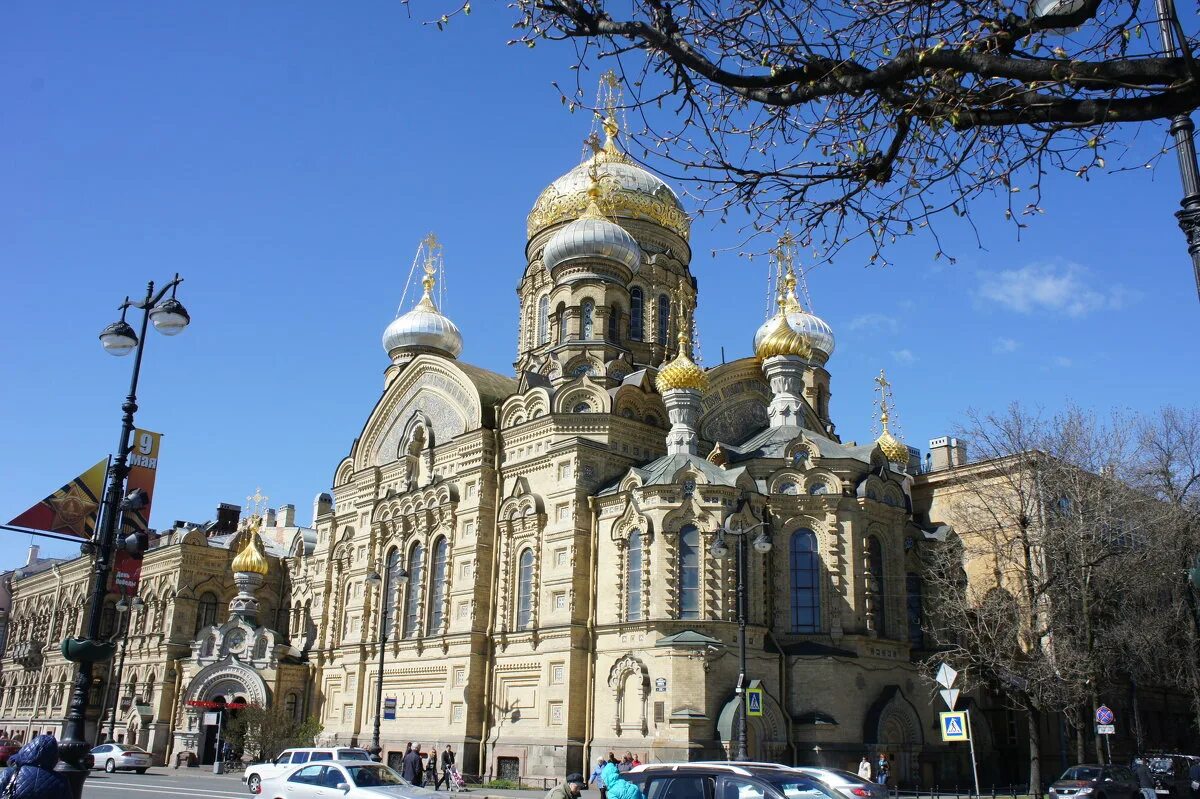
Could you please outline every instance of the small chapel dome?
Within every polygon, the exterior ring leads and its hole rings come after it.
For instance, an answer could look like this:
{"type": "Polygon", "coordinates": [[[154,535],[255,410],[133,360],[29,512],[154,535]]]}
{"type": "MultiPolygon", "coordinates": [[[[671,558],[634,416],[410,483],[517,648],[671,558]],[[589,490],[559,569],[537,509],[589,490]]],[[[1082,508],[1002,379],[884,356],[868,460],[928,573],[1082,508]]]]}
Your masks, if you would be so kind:
{"type": "Polygon", "coordinates": [[[236,573],[250,573],[266,575],[269,569],[267,560],[261,549],[261,542],[256,530],[252,530],[241,550],[234,559],[231,566],[232,571],[236,573]]]}
{"type": "Polygon", "coordinates": [[[586,216],[570,223],[555,233],[544,248],[542,260],[546,268],[552,271],[557,267],[569,261],[584,258],[604,258],[618,262],[634,273],[641,266],[642,254],[640,247],[631,235],[620,226],[604,218],[586,216]]]}
{"type": "Polygon", "coordinates": [[[456,325],[439,311],[432,298],[432,291],[435,284],[435,273],[440,264],[440,247],[431,234],[422,245],[428,249],[423,282],[424,294],[413,309],[397,317],[385,330],[382,339],[383,348],[394,361],[399,357],[424,352],[430,352],[454,358],[461,354],[463,343],[462,336],[456,325]]]}
{"type": "Polygon", "coordinates": [[[822,356],[822,361],[826,361],[832,355],[835,348],[835,339],[831,327],[821,318],[811,313],[804,311],[787,314],[788,325],[806,341],[813,352],[822,356]]]}
{"type": "Polygon", "coordinates": [[[789,324],[788,315],[780,311],[760,326],[754,337],[754,349],[756,357],[761,360],[777,356],[796,356],[807,359],[811,357],[811,348],[806,339],[789,324]]]}
{"type": "Polygon", "coordinates": [[[893,435],[886,427],[876,441],[876,443],[889,462],[897,464],[906,464],[909,459],[909,452],[907,446],[893,435]]]}

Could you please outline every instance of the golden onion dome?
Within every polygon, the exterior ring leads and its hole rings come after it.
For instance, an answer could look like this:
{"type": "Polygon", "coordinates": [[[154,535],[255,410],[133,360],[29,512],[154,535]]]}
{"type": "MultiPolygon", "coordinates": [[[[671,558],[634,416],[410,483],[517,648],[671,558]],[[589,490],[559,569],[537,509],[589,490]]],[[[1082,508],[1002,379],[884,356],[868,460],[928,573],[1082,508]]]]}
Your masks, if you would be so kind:
{"type": "Polygon", "coordinates": [[[899,464],[907,464],[909,459],[909,452],[907,446],[893,435],[886,427],[875,442],[889,462],[899,464]]]}
{"type": "Polygon", "coordinates": [[[661,393],[671,390],[683,389],[701,391],[707,388],[708,379],[704,369],[692,361],[682,348],[676,358],[660,368],[656,380],[657,390],[661,393]]]}
{"type": "Polygon", "coordinates": [[[806,338],[794,329],[789,323],[787,314],[780,310],[757,330],[754,339],[754,349],[756,357],[761,360],[777,356],[796,356],[807,359],[811,357],[811,349],[806,338]]]}
{"type": "Polygon", "coordinates": [[[669,230],[687,241],[690,231],[690,220],[676,194],[664,181],[636,164],[616,146],[616,123],[610,118],[603,120],[607,140],[590,158],[554,181],[540,194],[527,218],[527,235],[531,240],[538,232],[556,224],[581,217],[587,209],[590,201],[588,190],[593,169],[606,188],[605,215],[618,219],[635,219],[651,222],[669,230]]]}
{"type": "Polygon", "coordinates": [[[231,567],[233,572],[253,573],[263,575],[268,573],[269,565],[265,555],[262,550],[261,540],[256,530],[251,530],[241,550],[234,559],[231,567]]]}

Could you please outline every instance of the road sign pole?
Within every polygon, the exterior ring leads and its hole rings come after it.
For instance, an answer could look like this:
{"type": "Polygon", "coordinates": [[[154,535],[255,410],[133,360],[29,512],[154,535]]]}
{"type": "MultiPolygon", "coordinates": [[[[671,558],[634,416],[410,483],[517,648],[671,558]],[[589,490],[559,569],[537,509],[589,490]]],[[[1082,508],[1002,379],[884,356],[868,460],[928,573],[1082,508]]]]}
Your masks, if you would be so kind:
{"type": "Polygon", "coordinates": [[[975,791],[976,797],[980,796],[980,787],[974,745],[974,737],[970,718],[971,718],[969,710],[964,711],[966,722],[969,746],[973,775],[975,791]]]}
{"type": "Polygon", "coordinates": [[[1107,757],[1107,765],[1111,765],[1112,763],[1111,746],[1110,741],[1111,735],[1104,735],[1105,745],[1107,757]]]}

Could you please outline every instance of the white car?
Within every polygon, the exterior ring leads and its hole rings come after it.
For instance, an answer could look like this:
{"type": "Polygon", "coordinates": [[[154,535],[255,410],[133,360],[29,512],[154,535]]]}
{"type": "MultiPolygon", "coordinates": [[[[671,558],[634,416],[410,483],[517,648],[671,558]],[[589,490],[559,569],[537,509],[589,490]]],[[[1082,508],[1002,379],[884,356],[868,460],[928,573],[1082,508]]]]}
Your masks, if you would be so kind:
{"type": "Polygon", "coordinates": [[[133,770],[140,774],[145,773],[153,763],[151,754],[136,746],[117,743],[108,743],[95,747],[91,751],[94,761],[93,768],[102,768],[109,773],[113,773],[118,770],[133,770]]]}
{"type": "Polygon", "coordinates": [[[888,799],[889,791],[887,787],[864,779],[853,773],[838,769],[818,767],[800,766],[793,769],[816,780],[835,791],[846,799],[888,799]]]}
{"type": "Polygon", "coordinates": [[[365,749],[350,747],[299,747],[285,750],[272,760],[262,763],[251,764],[246,769],[242,778],[251,794],[258,794],[263,781],[274,778],[290,771],[293,766],[314,762],[322,762],[334,760],[351,761],[372,761],[369,754],[365,749]]]}
{"type": "Polygon", "coordinates": [[[265,799],[385,799],[431,799],[446,795],[429,789],[415,786],[401,778],[399,774],[384,764],[356,761],[329,761],[298,766],[277,777],[262,780],[261,793],[265,799]]]}

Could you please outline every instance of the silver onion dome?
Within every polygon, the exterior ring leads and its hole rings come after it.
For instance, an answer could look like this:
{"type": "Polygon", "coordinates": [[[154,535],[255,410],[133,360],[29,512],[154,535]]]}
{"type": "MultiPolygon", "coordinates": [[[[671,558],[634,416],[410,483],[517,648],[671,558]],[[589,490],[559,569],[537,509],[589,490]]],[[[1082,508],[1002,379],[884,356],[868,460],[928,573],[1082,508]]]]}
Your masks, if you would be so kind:
{"type": "Polygon", "coordinates": [[[544,248],[542,260],[548,271],[568,261],[581,258],[604,258],[621,264],[635,273],[641,265],[642,251],[632,236],[622,227],[604,218],[585,216],[570,223],[555,233],[544,248]]]}
{"type": "Polygon", "coordinates": [[[399,355],[430,351],[456,358],[462,351],[463,342],[461,333],[453,322],[439,312],[427,292],[412,310],[397,317],[385,330],[382,339],[384,349],[393,360],[399,355]]]}
{"type": "Polygon", "coordinates": [[[833,354],[835,347],[835,338],[831,327],[822,319],[816,315],[803,311],[786,314],[789,326],[807,341],[812,350],[816,353],[822,354],[825,361],[833,354]]]}

